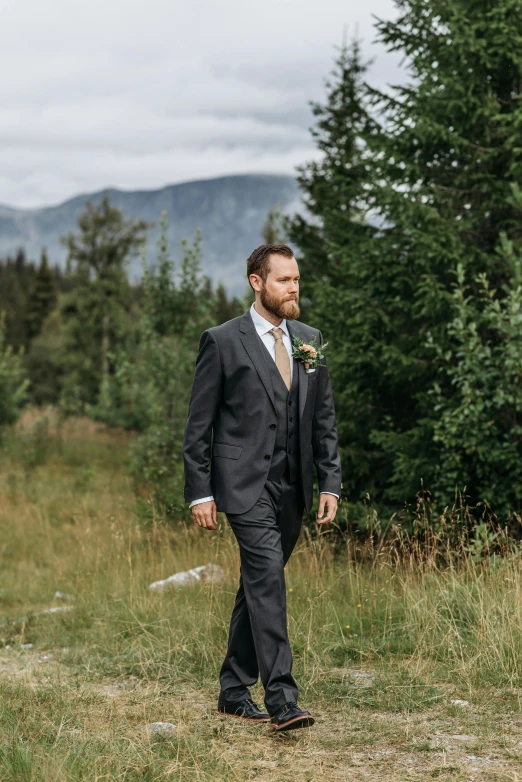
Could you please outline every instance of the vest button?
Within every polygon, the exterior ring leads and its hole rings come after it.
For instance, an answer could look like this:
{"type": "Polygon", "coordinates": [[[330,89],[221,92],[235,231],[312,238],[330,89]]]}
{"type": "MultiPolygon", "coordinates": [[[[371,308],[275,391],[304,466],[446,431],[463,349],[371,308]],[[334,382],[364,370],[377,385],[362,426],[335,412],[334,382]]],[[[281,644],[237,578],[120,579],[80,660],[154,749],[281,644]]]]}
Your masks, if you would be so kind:
{"type": "Polygon", "coordinates": [[[289,434],[289,438],[290,438],[294,435],[293,434],[291,431],[289,434]]]}
{"type": "Polygon", "coordinates": [[[270,460],[271,456],[270,458],[270,455],[265,455],[264,458],[266,460],[270,460]]]}
{"type": "Polygon", "coordinates": [[[292,454],[292,450],[290,448],[288,451],[288,454],[292,454]]]}
{"type": "Polygon", "coordinates": [[[289,417],[289,422],[293,422],[293,417],[289,417]]]}
{"type": "Polygon", "coordinates": [[[276,428],[276,424],[271,424],[270,427],[271,430],[275,430],[276,428]]]}

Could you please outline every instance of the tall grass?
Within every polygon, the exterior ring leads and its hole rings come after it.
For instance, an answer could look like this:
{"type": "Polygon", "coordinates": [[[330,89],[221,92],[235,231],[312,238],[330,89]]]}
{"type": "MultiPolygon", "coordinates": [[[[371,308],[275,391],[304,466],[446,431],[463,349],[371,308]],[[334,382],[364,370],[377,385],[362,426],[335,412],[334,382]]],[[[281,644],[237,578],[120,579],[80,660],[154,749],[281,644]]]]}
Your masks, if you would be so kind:
{"type": "MultiPolygon", "coordinates": [[[[51,419],[27,420],[4,440],[0,479],[0,682],[3,707],[0,712],[0,779],[168,779],[246,779],[256,755],[239,758],[230,766],[223,748],[236,746],[214,714],[219,670],[225,652],[229,618],[238,580],[239,562],[236,542],[224,516],[215,534],[182,524],[166,524],[150,508],[151,524],[141,523],[126,468],[128,435],[108,432],[88,421],[70,421],[61,426],[51,419]],[[210,561],[222,566],[228,575],[224,585],[205,584],[156,594],[147,588],[152,581],[210,561]],[[148,739],[142,728],[149,721],[168,719],[190,727],[172,742],[148,739]],[[55,606],[71,606],[71,610],[51,614],[39,612],[55,606]],[[54,598],[56,590],[74,597],[74,601],[54,598]]],[[[418,714],[462,722],[462,715],[451,699],[466,699],[489,710],[502,692],[501,714],[518,713],[522,683],[522,554],[516,545],[482,561],[472,550],[441,556],[438,544],[423,548],[400,535],[377,544],[363,556],[348,536],[334,547],[326,535],[315,536],[304,530],[286,572],[290,634],[294,653],[294,673],[301,687],[301,702],[328,720],[366,722],[370,715],[418,714]]],[[[283,765],[276,779],[294,778],[283,765]]],[[[309,779],[347,778],[318,774],[309,779]]],[[[362,743],[378,740],[367,733],[362,743]]],[[[260,686],[253,693],[262,702],[260,686]]]]}

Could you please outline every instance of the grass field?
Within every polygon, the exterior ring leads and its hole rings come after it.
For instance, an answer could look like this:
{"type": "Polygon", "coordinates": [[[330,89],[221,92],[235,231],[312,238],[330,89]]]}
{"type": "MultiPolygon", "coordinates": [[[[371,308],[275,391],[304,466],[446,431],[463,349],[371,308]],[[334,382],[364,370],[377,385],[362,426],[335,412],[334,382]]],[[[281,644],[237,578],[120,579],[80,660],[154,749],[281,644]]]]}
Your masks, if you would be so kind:
{"type": "MultiPolygon", "coordinates": [[[[126,465],[128,436],[104,431],[87,421],[70,421],[59,433],[27,421],[8,440],[0,456],[0,782],[87,780],[276,780],[522,780],[522,555],[516,551],[485,566],[468,561],[439,570],[432,561],[396,563],[383,551],[368,564],[357,563],[349,542],[334,555],[327,538],[302,537],[287,569],[289,626],[294,654],[294,672],[301,689],[300,700],[318,719],[313,728],[275,737],[267,726],[252,726],[216,715],[217,682],[239,571],[236,543],[224,517],[217,533],[139,519],[126,465]],[[223,585],[203,584],[162,593],[148,591],[150,582],[210,561],[225,567],[227,579],[223,585]],[[145,726],[161,720],[177,726],[169,736],[152,735],[145,726]],[[40,614],[51,606],[62,610],[40,614]]],[[[258,684],[253,694],[262,705],[262,691],[258,684]]]]}

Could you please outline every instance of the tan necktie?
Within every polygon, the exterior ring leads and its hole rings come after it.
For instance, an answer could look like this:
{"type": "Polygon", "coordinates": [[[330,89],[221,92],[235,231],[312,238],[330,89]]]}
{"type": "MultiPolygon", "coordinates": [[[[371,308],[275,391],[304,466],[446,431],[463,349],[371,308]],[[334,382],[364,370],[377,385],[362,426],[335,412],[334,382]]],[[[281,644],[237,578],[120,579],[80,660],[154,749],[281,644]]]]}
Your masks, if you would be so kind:
{"type": "Polygon", "coordinates": [[[274,336],[275,342],[275,362],[277,367],[288,390],[291,388],[291,373],[289,356],[286,348],[283,343],[282,337],[283,331],[281,328],[275,328],[268,331],[274,336]]]}

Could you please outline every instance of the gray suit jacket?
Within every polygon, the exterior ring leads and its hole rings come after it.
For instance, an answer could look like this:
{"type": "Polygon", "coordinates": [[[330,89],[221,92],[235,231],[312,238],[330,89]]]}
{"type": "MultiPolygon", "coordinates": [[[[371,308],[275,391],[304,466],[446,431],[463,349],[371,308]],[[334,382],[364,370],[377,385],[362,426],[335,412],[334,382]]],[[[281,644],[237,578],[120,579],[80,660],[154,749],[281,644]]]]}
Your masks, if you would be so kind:
{"type": "MultiPolygon", "coordinates": [[[[246,512],[255,504],[265,484],[270,467],[270,458],[273,452],[276,433],[277,416],[268,362],[272,360],[256,331],[249,310],[245,314],[204,332],[201,336],[184,437],[183,450],[185,473],[184,499],[187,503],[213,494],[218,511],[235,514],[246,512]]],[[[334,404],[327,366],[317,367],[315,372],[307,374],[302,363],[296,362],[293,369],[299,372],[299,393],[300,463],[305,506],[310,511],[313,498],[313,464],[316,468],[320,491],[341,494],[341,466],[338,452],[334,404]]],[[[290,334],[308,342],[315,337],[318,344],[323,344],[322,332],[298,321],[286,321],[290,334]]]]}

